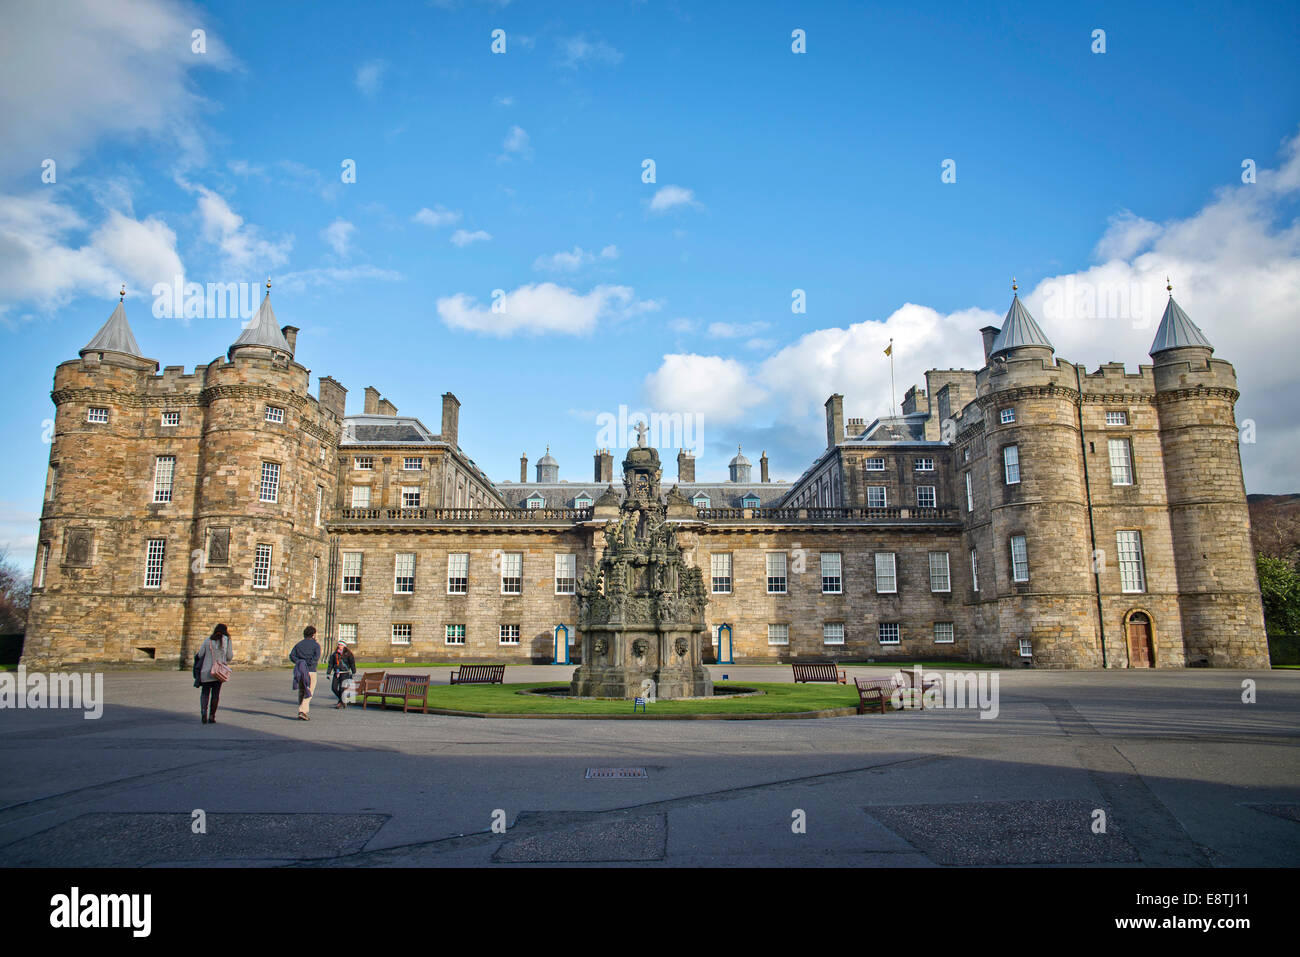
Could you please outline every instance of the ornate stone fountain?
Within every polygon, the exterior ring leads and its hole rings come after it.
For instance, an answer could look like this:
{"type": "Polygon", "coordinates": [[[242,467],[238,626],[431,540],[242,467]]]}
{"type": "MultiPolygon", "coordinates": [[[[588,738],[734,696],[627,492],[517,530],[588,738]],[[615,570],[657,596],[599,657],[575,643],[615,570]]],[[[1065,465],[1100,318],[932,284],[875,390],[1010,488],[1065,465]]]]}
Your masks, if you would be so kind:
{"type": "MultiPolygon", "coordinates": [[[[706,591],[701,570],[686,563],[673,525],[667,521],[667,508],[659,499],[660,462],[656,449],[646,448],[643,425],[636,446],[623,462],[626,495],[616,518],[604,526],[605,550],[599,562],[588,569],[578,584],[579,629],[583,663],[574,673],[570,693],[582,696],[631,698],[652,695],[659,698],[711,696],[712,680],[702,661],[701,651],[708,638],[705,620],[706,591]]],[[[613,504],[617,499],[611,488],[596,506],[613,504]]]]}

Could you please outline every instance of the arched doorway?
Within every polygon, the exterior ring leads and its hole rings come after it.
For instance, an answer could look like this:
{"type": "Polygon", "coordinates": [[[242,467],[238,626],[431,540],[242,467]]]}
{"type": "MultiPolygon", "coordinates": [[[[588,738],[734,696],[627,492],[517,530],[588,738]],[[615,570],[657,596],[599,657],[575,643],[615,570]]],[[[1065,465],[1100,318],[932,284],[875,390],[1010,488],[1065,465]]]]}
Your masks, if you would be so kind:
{"type": "Polygon", "coordinates": [[[1125,631],[1128,648],[1129,666],[1133,668],[1149,668],[1155,665],[1152,622],[1149,615],[1142,611],[1132,611],[1126,616],[1125,631]]]}
{"type": "Polygon", "coordinates": [[[733,640],[732,625],[725,623],[717,625],[715,634],[716,650],[716,664],[734,664],[733,649],[733,640]]]}

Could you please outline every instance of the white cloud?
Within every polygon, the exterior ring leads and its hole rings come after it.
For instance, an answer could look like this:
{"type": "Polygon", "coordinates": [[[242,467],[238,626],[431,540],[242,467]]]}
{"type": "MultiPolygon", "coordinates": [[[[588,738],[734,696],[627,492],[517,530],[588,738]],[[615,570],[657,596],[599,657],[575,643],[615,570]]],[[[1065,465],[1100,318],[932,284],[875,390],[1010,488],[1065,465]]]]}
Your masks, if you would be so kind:
{"type": "Polygon", "coordinates": [[[713,338],[738,338],[748,336],[766,329],[771,325],[763,320],[747,323],[738,323],[716,322],[709,324],[708,333],[713,338]]]}
{"type": "Polygon", "coordinates": [[[739,420],[764,398],[763,390],[756,386],[749,371],[738,361],[721,357],[692,354],[671,354],[664,356],[658,369],[646,377],[644,385],[647,401],[655,408],[692,413],[709,422],[725,423],[739,420]]]}
{"type": "Polygon", "coordinates": [[[435,229],[445,225],[449,225],[459,222],[461,218],[461,212],[448,210],[438,204],[434,209],[422,208],[412,217],[413,221],[417,222],[435,229]]]}
{"type": "Polygon", "coordinates": [[[600,285],[585,294],[548,282],[537,284],[526,284],[496,299],[498,311],[493,311],[493,304],[481,304],[473,297],[463,293],[439,299],[436,305],[439,315],[447,326],[497,336],[552,333],[578,335],[590,333],[601,320],[617,320],[659,308],[659,304],[651,300],[636,300],[630,287],[600,285]]]}
{"type": "Polygon", "coordinates": [[[358,90],[364,95],[370,97],[376,96],[381,88],[384,74],[387,68],[387,63],[381,59],[368,61],[358,66],[355,76],[355,83],[358,90]]]}
{"type": "Polygon", "coordinates": [[[351,238],[356,229],[352,223],[342,219],[337,219],[321,232],[321,237],[333,250],[336,255],[341,259],[347,258],[351,251],[351,238]]]}
{"type": "Polygon", "coordinates": [[[276,277],[274,284],[276,290],[300,293],[316,287],[333,288],[347,284],[365,280],[388,282],[401,281],[405,277],[399,272],[367,265],[350,267],[318,268],[292,272],[276,277]]]}
{"type": "Polygon", "coordinates": [[[697,324],[696,321],[685,317],[678,317],[671,320],[668,324],[670,330],[679,333],[686,333],[694,330],[697,324]]]}
{"type": "Polygon", "coordinates": [[[265,271],[285,263],[293,244],[292,236],[275,241],[264,239],[258,226],[246,225],[243,218],[234,211],[222,196],[203,186],[186,184],[182,179],[181,186],[198,194],[197,206],[201,224],[201,232],[203,239],[217,247],[222,253],[225,268],[239,272],[252,268],[265,271]]]}
{"type": "Polygon", "coordinates": [[[560,42],[560,66],[567,68],[573,68],[581,65],[594,64],[617,65],[623,58],[623,54],[611,45],[602,40],[589,41],[584,33],[573,37],[563,38],[560,42]]]}
{"type": "Polygon", "coordinates": [[[507,162],[516,157],[526,160],[531,160],[534,154],[528,133],[520,127],[516,125],[511,128],[502,144],[503,153],[498,156],[498,162],[507,162]]]}
{"type": "Polygon", "coordinates": [[[682,206],[692,207],[699,205],[694,198],[693,191],[676,185],[666,185],[658,189],[649,203],[649,210],[654,213],[664,213],[671,209],[682,206]]]}
{"type": "Polygon", "coordinates": [[[237,65],[218,35],[208,13],[189,4],[164,0],[135,0],[131,3],[107,4],[94,0],[64,0],[58,3],[6,3],[4,29],[0,31],[0,63],[4,63],[5,80],[0,86],[0,174],[28,168],[45,157],[56,159],[61,177],[101,138],[130,136],[142,133],[180,147],[190,159],[203,152],[203,140],[197,130],[199,113],[206,103],[192,88],[191,72],[205,68],[230,69],[237,65]],[[206,29],[206,53],[193,53],[191,31],[206,29]]]}
{"type": "Polygon", "coordinates": [[[495,99],[496,104],[505,107],[509,107],[513,106],[515,101],[513,96],[500,96],[495,99]]]}
{"type": "Polygon", "coordinates": [[[594,263],[598,258],[608,260],[617,259],[619,254],[616,246],[606,245],[598,255],[575,245],[571,252],[562,251],[546,256],[538,256],[533,263],[534,270],[554,272],[574,272],[587,265],[594,263]]]}
{"type": "Polygon", "coordinates": [[[0,304],[0,315],[11,311],[14,303],[32,302],[49,311],[82,294],[106,298],[117,295],[120,282],[126,281],[133,292],[150,289],[156,281],[172,282],[176,275],[184,275],[184,267],[176,248],[176,233],[157,215],[138,220],[117,210],[108,210],[100,223],[93,227],[70,207],[58,203],[55,192],[44,189],[30,195],[0,195],[0,304]]]}
{"type": "Polygon", "coordinates": [[[486,231],[479,229],[472,232],[464,229],[459,229],[454,232],[450,238],[451,242],[461,248],[476,242],[487,241],[491,240],[491,235],[486,231]]]}

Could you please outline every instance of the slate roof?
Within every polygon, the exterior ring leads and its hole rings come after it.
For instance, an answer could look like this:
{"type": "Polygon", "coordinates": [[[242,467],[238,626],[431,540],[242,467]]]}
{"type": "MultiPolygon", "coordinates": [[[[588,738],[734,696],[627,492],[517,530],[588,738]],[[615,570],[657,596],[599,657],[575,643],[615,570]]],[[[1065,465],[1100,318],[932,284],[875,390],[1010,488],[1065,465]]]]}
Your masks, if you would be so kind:
{"type": "Polygon", "coordinates": [[[1032,346],[1045,347],[1054,351],[1054,347],[1019,299],[1017,294],[1013,294],[1013,300],[1002,327],[990,348],[990,358],[1019,347],[1032,346]]]}
{"type": "Polygon", "coordinates": [[[270,303],[268,290],[255,318],[232,345],[229,351],[244,346],[262,346],[277,349],[292,355],[293,351],[281,332],[270,303]]]}
{"type": "Polygon", "coordinates": [[[1148,354],[1154,356],[1163,350],[1185,347],[1203,347],[1213,351],[1213,347],[1201,331],[1170,296],[1155,337],[1148,354]]]}
{"type": "Polygon", "coordinates": [[[80,350],[79,355],[83,356],[89,352],[116,352],[144,359],[126,317],[123,301],[119,302],[109,318],[87,345],[80,350]]]}
{"type": "Polygon", "coordinates": [[[345,416],[340,446],[443,444],[439,436],[429,431],[418,418],[406,416],[368,415],[345,416]]]}

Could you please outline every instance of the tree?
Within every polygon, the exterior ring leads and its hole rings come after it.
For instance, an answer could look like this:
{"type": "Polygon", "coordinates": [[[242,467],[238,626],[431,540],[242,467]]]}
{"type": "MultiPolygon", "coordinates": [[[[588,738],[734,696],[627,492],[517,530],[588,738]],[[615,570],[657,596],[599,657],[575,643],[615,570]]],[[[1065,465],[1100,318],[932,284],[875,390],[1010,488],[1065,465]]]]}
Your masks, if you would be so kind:
{"type": "Polygon", "coordinates": [[[9,559],[7,548],[0,548],[0,634],[19,634],[25,631],[31,595],[31,581],[23,571],[9,559]]]}
{"type": "Polygon", "coordinates": [[[1267,633],[1273,635],[1300,635],[1300,575],[1294,565],[1283,559],[1258,554],[1257,563],[1267,633]]]}

